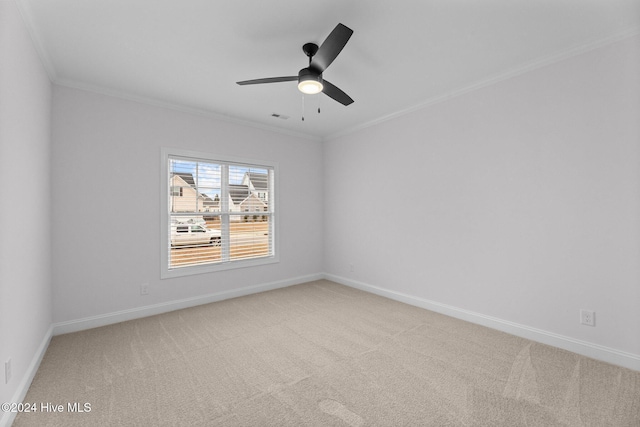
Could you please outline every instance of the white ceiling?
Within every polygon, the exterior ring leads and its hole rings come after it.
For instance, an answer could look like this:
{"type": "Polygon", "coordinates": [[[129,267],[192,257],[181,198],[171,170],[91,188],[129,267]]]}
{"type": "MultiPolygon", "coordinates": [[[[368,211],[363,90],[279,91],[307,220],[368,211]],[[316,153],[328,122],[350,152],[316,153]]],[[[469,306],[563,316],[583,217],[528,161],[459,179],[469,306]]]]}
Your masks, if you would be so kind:
{"type": "Polygon", "coordinates": [[[359,1],[337,0],[241,0],[16,0],[40,52],[52,82],[204,113],[321,139],[353,130],[391,116],[621,38],[640,33],[640,0],[375,0],[359,1]],[[294,75],[309,62],[300,47],[307,42],[321,43],[339,21],[355,32],[342,52],[323,76],[349,94],[356,102],[346,107],[323,95],[305,96],[305,122],[301,121],[302,97],[294,82],[249,86],[236,86],[235,81],[266,77],[294,75]],[[270,117],[273,112],[291,117],[286,120],[270,117]],[[317,115],[318,103],[323,111],[317,115]]]}

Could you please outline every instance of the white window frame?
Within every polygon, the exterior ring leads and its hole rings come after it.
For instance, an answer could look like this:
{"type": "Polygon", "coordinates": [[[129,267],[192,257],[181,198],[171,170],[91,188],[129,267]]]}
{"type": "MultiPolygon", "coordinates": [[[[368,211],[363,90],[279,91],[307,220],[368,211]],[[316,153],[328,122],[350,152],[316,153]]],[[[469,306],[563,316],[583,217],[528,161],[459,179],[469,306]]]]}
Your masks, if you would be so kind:
{"type": "Polygon", "coordinates": [[[161,279],[173,278],[197,274],[209,273],[232,269],[252,267],[279,262],[278,225],[279,210],[278,206],[278,179],[277,174],[278,166],[276,162],[218,155],[209,153],[174,148],[162,147],[161,152],[161,216],[160,221],[161,279]],[[256,258],[224,261],[215,263],[189,266],[169,269],[170,231],[170,223],[171,219],[169,210],[170,184],[169,158],[177,157],[212,163],[229,163],[233,164],[268,168],[273,171],[273,192],[270,196],[269,204],[271,213],[270,229],[272,246],[272,255],[256,258]]]}

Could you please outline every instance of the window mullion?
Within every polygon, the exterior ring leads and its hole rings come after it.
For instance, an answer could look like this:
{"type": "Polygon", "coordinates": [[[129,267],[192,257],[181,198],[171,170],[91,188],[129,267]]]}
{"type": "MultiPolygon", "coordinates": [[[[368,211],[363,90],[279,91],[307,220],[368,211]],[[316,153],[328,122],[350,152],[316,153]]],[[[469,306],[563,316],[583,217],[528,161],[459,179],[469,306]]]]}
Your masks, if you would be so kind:
{"type": "Polygon", "coordinates": [[[196,193],[195,196],[195,201],[194,212],[198,212],[199,211],[198,207],[198,203],[200,195],[199,183],[200,183],[199,175],[200,167],[200,162],[196,162],[195,175],[194,185],[196,193]]]}
{"type": "Polygon", "coordinates": [[[275,178],[273,169],[268,169],[267,174],[267,190],[269,197],[268,204],[267,208],[269,213],[268,228],[268,234],[269,238],[268,242],[269,246],[269,254],[272,255],[275,253],[275,243],[273,237],[275,234],[275,225],[273,220],[274,216],[273,214],[276,208],[275,205],[274,189],[275,185],[275,178]]]}
{"type": "Polygon", "coordinates": [[[222,238],[221,243],[221,254],[222,262],[228,262],[230,258],[230,235],[229,200],[230,196],[229,191],[229,166],[226,164],[221,164],[221,198],[220,202],[221,212],[221,234],[222,238]]]}

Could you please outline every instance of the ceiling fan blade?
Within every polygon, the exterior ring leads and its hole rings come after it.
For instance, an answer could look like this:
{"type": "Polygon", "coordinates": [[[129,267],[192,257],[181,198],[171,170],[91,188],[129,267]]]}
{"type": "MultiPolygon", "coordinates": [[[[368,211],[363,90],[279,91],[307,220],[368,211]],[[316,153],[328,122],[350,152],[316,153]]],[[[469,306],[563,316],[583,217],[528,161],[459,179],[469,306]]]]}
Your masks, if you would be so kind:
{"type": "Polygon", "coordinates": [[[329,35],[319,48],[317,52],[313,57],[311,62],[310,67],[321,73],[332,63],[344,47],[353,33],[353,30],[340,23],[339,23],[329,35]]]}
{"type": "Polygon", "coordinates": [[[346,106],[354,102],[354,100],[350,97],[343,91],[336,86],[326,80],[323,80],[323,93],[330,97],[336,101],[346,106]]]}
{"type": "Polygon", "coordinates": [[[299,76],[286,76],[284,77],[279,77],[265,78],[257,79],[242,81],[237,82],[238,85],[246,85],[257,84],[272,83],[292,81],[297,81],[299,76]]]}

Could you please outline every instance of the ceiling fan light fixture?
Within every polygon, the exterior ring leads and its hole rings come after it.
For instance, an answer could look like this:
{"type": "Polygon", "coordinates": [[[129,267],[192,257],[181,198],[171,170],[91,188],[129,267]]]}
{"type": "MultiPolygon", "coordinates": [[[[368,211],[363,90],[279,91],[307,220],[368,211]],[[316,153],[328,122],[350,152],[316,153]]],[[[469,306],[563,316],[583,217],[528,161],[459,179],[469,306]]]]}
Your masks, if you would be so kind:
{"type": "Polygon", "coordinates": [[[323,89],[322,79],[321,74],[313,71],[308,68],[305,68],[299,72],[299,79],[298,88],[302,93],[307,94],[315,94],[320,93],[323,89]]]}
{"type": "Polygon", "coordinates": [[[298,88],[302,93],[309,94],[316,94],[322,91],[323,90],[323,86],[320,82],[313,80],[306,80],[308,81],[303,81],[298,84],[298,88]]]}

